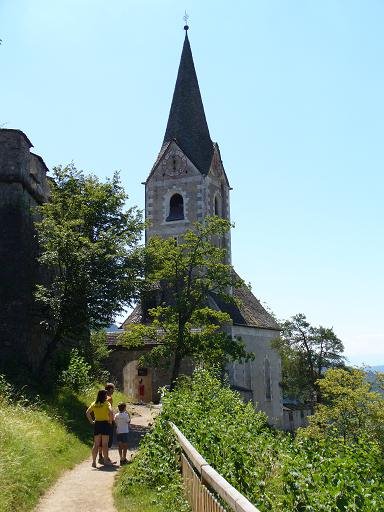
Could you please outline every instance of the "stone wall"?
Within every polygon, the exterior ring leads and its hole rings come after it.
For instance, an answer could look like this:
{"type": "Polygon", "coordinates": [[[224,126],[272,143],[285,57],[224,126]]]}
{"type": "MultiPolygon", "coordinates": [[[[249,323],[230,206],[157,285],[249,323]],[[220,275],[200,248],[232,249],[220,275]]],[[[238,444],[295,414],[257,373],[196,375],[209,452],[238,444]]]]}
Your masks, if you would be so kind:
{"type": "Polygon", "coordinates": [[[41,269],[37,263],[38,248],[34,224],[34,207],[49,199],[48,181],[46,177],[47,168],[40,157],[30,152],[32,145],[24,133],[18,130],[0,129],[0,371],[11,372],[15,367],[19,370],[24,366],[32,370],[36,369],[44,351],[44,345],[47,341],[46,335],[41,327],[39,310],[34,300],[35,284],[43,279],[41,269]]]}
{"type": "Polygon", "coordinates": [[[230,383],[234,388],[239,390],[241,394],[245,394],[249,389],[252,393],[252,400],[256,407],[266,413],[271,424],[281,428],[283,424],[282,399],[282,395],[280,386],[281,378],[281,360],[278,354],[271,346],[271,341],[279,335],[279,331],[243,326],[234,325],[232,328],[232,336],[240,336],[246,347],[246,351],[255,353],[255,359],[246,363],[231,363],[228,367],[230,383]]]}
{"type": "MultiPolygon", "coordinates": [[[[124,391],[128,396],[134,400],[138,399],[138,395],[134,395],[138,388],[138,383],[140,376],[138,375],[137,364],[130,364],[135,363],[144,352],[139,350],[129,350],[123,347],[116,346],[111,351],[105,365],[109,372],[113,381],[117,384],[118,388],[124,391]],[[132,382],[134,391],[132,394],[132,382]]],[[[150,385],[151,391],[148,400],[158,404],[160,398],[159,388],[170,385],[171,375],[171,368],[149,368],[150,385]]],[[[190,360],[187,359],[182,362],[180,374],[187,375],[191,375],[193,371],[193,366],[190,360]]]]}
{"type": "MultiPolygon", "coordinates": [[[[181,174],[173,176],[167,172],[167,161],[172,154],[183,154],[174,140],[166,150],[154,168],[146,183],[146,198],[145,217],[149,224],[146,233],[146,240],[155,235],[163,237],[176,237],[186,231],[197,221],[201,222],[204,218],[215,214],[215,197],[217,198],[218,214],[225,218],[230,219],[229,202],[229,187],[222,164],[218,162],[219,157],[214,158],[210,172],[206,175],[200,173],[191,161],[185,156],[185,168],[181,174]],[[183,197],[184,209],[184,220],[166,221],[169,214],[170,199],[175,194],[179,194],[183,197]]],[[[231,246],[230,241],[230,232],[222,242],[227,247],[230,261],[231,246]]]]}

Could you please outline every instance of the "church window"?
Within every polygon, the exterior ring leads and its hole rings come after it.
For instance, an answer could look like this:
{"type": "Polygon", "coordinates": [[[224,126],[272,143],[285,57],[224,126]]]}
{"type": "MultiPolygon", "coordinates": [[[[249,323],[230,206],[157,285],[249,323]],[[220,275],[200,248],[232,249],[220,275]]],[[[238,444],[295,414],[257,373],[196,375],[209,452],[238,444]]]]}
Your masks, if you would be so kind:
{"type": "Polygon", "coordinates": [[[214,214],[218,216],[220,215],[219,207],[219,203],[218,198],[219,197],[215,196],[214,201],[214,214]]]}
{"type": "Polygon", "coordinates": [[[264,367],[265,387],[265,396],[266,400],[270,400],[272,399],[271,386],[271,374],[270,363],[268,359],[265,359],[264,367]]]}
{"type": "Polygon", "coordinates": [[[183,197],[179,194],[175,194],[170,198],[169,209],[169,214],[165,221],[168,221],[183,220],[184,218],[184,202],[183,197]]]}

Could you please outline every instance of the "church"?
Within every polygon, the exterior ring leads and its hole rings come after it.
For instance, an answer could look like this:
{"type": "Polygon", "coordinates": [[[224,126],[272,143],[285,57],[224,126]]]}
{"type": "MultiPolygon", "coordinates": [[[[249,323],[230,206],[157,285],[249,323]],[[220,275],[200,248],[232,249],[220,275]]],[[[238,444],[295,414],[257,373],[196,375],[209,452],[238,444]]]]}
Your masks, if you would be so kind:
{"type": "MultiPolygon", "coordinates": [[[[224,168],[218,144],[212,141],[207,123],[188,36],[188,28],[186,24],[184,42],[172,101],[164,137],[158,156],[151,169],[145,184],[145,217],[147,222],[146,241],[153,235],[176,238],[197,221],[202,222],[206,216],[218,215],[230,221],[230,183],[224,168]]],[[[279,335],[279,326],[248,288],[233,289],[233,294],[237,301],[237,305],[221,303],[216,297],[210,297],[210,307],[230,314],[233,323],[229,328],[232,337],[241,337],[248,351],[255,353],[255,360],[244,363],[230,363],[227,369],[231,387],[239,392],[245,400],[252,402],[267,414],[270,423],[276,426],[282,426],[281,364],[280,357],[271,345],[271,341],[279,335]]],[[[169,383],[169,374],[164,370],[138,367],[137,361],[141,351],[129,350],[117,345],[118,333],[109,333],[108,340],[112,349],[109,362],[111,372],[127,394],[136,400],[142,398],[146,401],[158,400],[158,388],[169,383]]],[[[124,330],[131,323],[143,322],[145,315],[145,307],[139,303],[121,326],[124,330]]],[[[224,241],[231,262],[231,242],[229,233],[224,241]]],[[[186,362],[185,372],[190,373],[192,369],[186,362]]]]}

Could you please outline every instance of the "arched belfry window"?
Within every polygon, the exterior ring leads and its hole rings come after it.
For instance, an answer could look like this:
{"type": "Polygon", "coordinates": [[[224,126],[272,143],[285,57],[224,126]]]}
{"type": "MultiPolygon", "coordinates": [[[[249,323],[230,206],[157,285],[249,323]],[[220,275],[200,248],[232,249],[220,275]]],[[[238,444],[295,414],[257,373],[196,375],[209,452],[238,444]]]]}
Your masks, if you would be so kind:
{"type": "Polygon", "coordinates": [[[165,221],[168,221],[183,220],[184,218],[184,202],[183,198],[180,194],[176,193],[177,194],[172,195],[170,199],[169,206],[169,214],[165,221]]]}

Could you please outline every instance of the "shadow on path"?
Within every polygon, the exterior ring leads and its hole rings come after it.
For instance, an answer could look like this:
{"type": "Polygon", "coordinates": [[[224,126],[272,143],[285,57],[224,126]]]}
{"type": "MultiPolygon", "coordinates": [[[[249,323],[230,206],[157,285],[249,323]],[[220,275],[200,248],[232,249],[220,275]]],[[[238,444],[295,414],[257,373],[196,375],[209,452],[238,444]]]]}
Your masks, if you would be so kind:
{"type": "MultiPolygon", "coordinates": [[[[128,438],[128,447],[130,451],[133,451],[138,449],[141,440],[147,432],[149,432],[150,428],[146,426],[139,425],[132,423],[131,422],[130,429],[130,430],[128,438]]],[[[134,417],[133,420],[131,421],[134,421],[134,417]]]]}
{"type": "Polygon", "coordinates": [[[110,465],[106,466],[102,465],[98,467],[97,468],[98,471],[107,472],[115,472],[119,469],[119,465],[115,464],[114,465],[110,465]]]}

